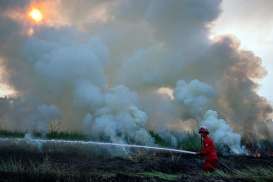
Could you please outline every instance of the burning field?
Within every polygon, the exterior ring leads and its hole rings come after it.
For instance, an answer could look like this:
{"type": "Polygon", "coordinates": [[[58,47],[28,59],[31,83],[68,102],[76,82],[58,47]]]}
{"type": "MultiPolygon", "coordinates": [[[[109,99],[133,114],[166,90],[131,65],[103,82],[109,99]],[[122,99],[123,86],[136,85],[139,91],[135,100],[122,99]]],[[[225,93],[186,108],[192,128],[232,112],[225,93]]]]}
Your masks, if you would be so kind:
{"type": "MultiPolygon", "coordinates": [[[[237,181],[249,181],[266,180],[272,178],[272,167],[268,164],[272,163],[273,121],[273,108],[269,100],[258,93],[261,81],[267,73],[262,60],[256,53],[244,48],[234,35],[214,35],[212,29],[222,12],[222,0],[54,0],[0,0],[0,94],[4,96],[0,98],[0,173],[8,180],[44,180],[75,181],[79,180],[108,181],[237,181]],[[133,149],[124,148],[125,145],[131,145],[167,148],[199,152],[201,146],[198,131],[200,127],[206,128],[217,148],[221,163],[217,172],[205,174],[201,172],[201,161],[199,156],[173,153],[161,150],[133,149]],[[93,141],[112,143],[124,146],[96,146],[82,148],[80,144],[93,141]],[[61,140],[77,140],[78,142],[62,141],[53,145],[55,139],[61,140]]],[[[268,1],[266,6],[271,7],[272,2],[268,1]]],[[[263,6],[262,11],[268,10],[263,6]]]]}
{"type": "Polygon", "coordinates": [[[36,146],[35,142],[31,144],[29,141],[21,145],[17,143],[7,142],[1,141],[0,158],[0,167],[1,181],[110,181],[114,182],[139,181],[190,181],[225,181],[229,182],[238,181],[271,181],[273,178],[272,157],[259,156],[259,158],[251,156],[221,156],[218,170],[212,173],[203,173],[201,170],[201,161],[199,156],[187,154],[181,154],[161,151],[145,150],[131,150],[131,152],[122,156],[114,156],[108,151],[118,148],[108,147],[104,148],[99,146],[86,147],[72,144],[58,145],[48,144],[44,146],[42,151],[36,146]]]}
{"type": "Polygon", "coordinates": [[[84,139],[84,136],[79,134],[52,133],[48,135],[48,139],[44,138],[36,138],[27,135],[23,138],[18,138],[22,133],[13,134],[9,133],[10,137],[4,137],[0,138],[1,149],[0,150],[0,171],[1,177],[0,181],[103,181],[123,182],[128,181],[167,181],[210,181],[214,182],[219,181],[225,181],[229,182],[238,181],[272,181],[273,177],[273,157],[263,148],[257,148],[253,154],[249,149],[248,154],[236,155],[230,153],[223,155],[223,150],[218,148],[220,159],[216,171],[209,173],[203,172],[201,167],[203,162],[203,158],[193,152],[187,151],[190,149],[197,152],[200,146],[196,145],[193,135],[188,134],[188,141],[184,141],[183,148],[188,150],[180,150],[157,145],[159,147],[150,147],[137,145],[119,144],[103,142],[96,142],[84,139]],[[56,137],[61,137],[66,139],[56,139],[56,137]]]}

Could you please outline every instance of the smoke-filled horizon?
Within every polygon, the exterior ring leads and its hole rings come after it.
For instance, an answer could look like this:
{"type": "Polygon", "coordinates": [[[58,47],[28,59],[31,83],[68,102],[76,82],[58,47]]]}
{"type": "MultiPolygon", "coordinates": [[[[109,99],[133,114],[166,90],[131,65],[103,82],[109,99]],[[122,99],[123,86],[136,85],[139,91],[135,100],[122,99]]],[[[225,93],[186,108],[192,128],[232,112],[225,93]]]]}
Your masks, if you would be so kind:
{"type": "Polygon", "coordinates": [[[57,130],[81,131],[95,138],[121,143],[154,144],[154,140],[149,131],[154,131],[174,145],[178,139],[172,133],[196,130],[201,125],[208,126],[216,142],[228,144],[236,154],[242,150],[240,142],[242,136],[253,140],[254,137],[272,139],[272,108],[266,99],[256,93],[258,86],[257,81],[266,75],[266,71],[261,65],[261,59],[248,50],[239,49],[240,44],[234,37],[220,36],[210,40],[210,26],[221,13],[221,0],[112,0],[83,0],[33,1],[29,0],[15,1],[0,1],[1,14],[0,19],[0,52],[1,66],[5,73],[2,79],[15,89],[19,98],[11,102],[1,101],[1,126],[12,130],[35,131],[47,132],[52,124],[58,125],[57,130]],[[45,18],[40,23],[33,23],[24,14],[33,6],[40,8],[45,18]]]}

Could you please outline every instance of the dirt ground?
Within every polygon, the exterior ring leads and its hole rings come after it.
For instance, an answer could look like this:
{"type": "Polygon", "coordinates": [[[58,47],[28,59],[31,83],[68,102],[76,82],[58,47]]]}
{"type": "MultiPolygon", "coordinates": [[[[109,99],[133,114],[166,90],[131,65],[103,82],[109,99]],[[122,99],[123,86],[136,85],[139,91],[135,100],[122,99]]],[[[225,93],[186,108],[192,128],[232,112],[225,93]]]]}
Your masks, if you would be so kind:
{"type": "MultiPolygon", "coordinates": [[[[89,155],[72,151],[63,152],[51,151],[42,152],[13,147],[0,147],[0,181],[51,181],[83,181],[128,182],[134,182],[143,181],[147,182],[176,181],[212,181],[216,182],[231,181],[250,181],[244,179],[219,177],[211,175],[205,174],[201,171],[202,160],[198,156],[167,153],[149,152],[145,151],[123,157],[116,157],[100,154],[94,154],[90,153],[89,155]]],[[[232,169],[239,170],[254,167],[270,167],[273,163],[273,158],[258,158],[243,156],[231,156],[227,157],[220,157],[219,169],[227,172],[232,169]]]]}

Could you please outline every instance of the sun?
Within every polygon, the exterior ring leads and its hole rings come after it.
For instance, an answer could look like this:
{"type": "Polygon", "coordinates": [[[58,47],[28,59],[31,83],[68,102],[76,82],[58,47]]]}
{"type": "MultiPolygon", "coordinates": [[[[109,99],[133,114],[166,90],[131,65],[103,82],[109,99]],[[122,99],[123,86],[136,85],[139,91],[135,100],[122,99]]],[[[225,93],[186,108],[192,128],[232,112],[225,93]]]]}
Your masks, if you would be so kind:
{"type": "Polygon", "coordinates": [[[34,22],[38,23],[42,21],[43,19],[43,15],[41,11],[42,10],[40,10],[37,8],[32,8],[28,15],[29,15],[29,16],[34,22]]]}

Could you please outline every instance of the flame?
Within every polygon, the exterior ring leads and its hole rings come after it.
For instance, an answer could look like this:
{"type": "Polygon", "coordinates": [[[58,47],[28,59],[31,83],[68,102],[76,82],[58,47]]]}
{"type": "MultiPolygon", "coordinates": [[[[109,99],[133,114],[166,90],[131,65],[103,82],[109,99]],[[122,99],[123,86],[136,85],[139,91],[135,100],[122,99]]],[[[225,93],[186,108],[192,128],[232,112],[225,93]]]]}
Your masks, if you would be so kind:
{"type": "Polygon", "coordinates": [[[34,22],[38,23],[42,21],[43,19],[44,18],[42,13],[40,9],[36,8],[32,8],[28,15],[29,15],[29,16],[34,22]]]}

